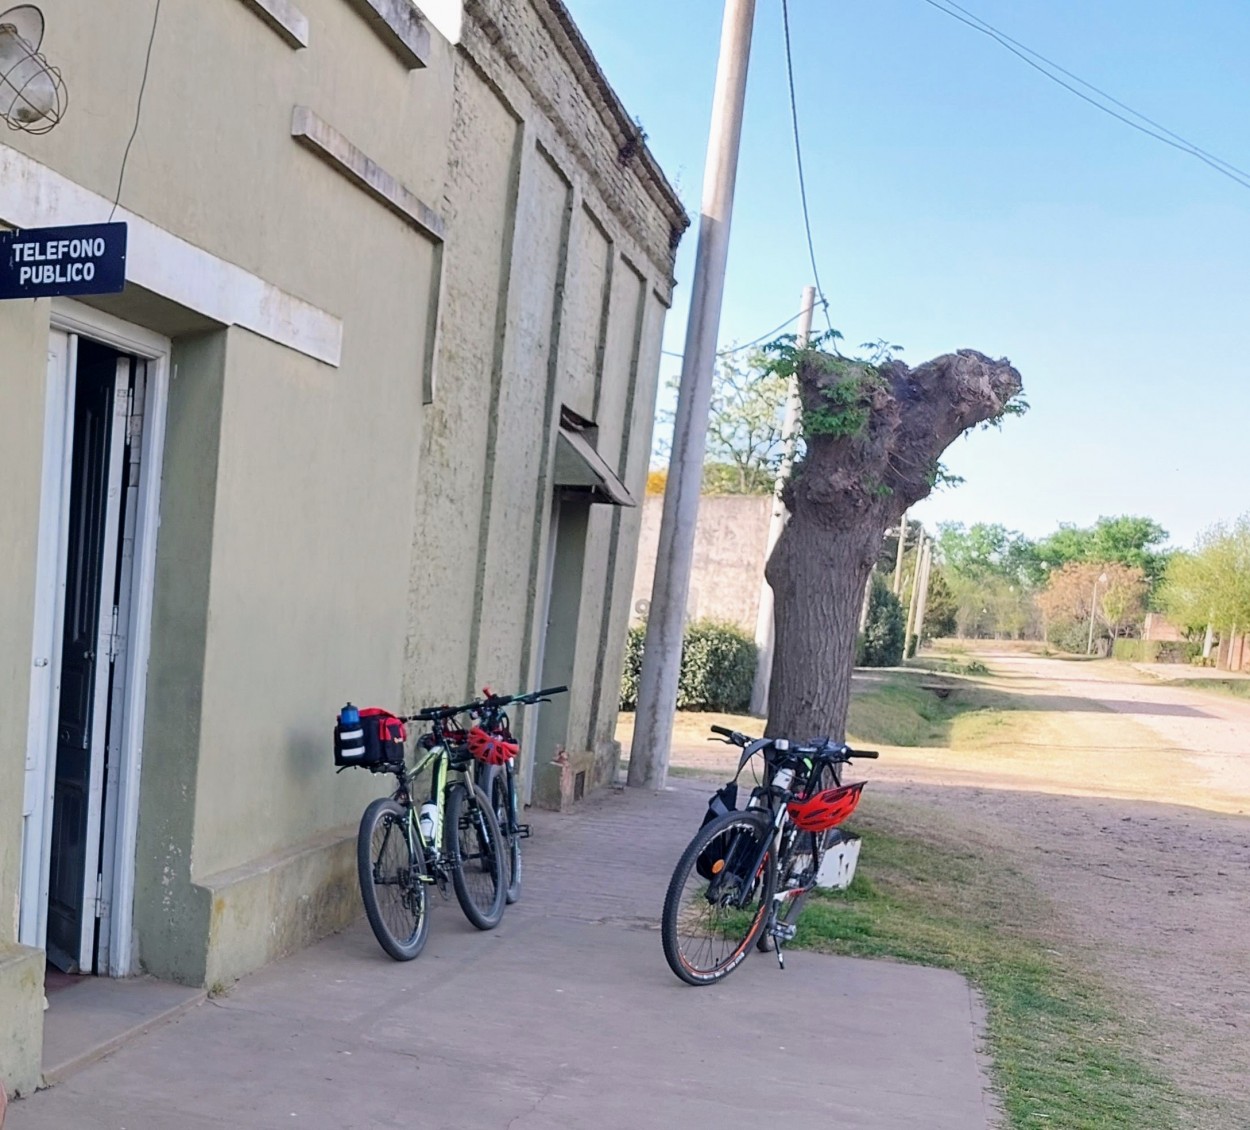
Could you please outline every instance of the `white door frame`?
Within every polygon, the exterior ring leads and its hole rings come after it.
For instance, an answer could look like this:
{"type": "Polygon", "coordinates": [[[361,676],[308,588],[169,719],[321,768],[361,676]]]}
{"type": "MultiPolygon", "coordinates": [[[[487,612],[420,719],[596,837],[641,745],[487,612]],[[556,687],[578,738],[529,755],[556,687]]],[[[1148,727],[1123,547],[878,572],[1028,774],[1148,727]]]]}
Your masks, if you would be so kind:
{"type": "Polygon", "coordinates": [[[66,355],[58,378],[55,356],[58,334],[81,335],[146,360],[146,380],[130,606],[126,625],[118,625],[127,642],[119,660],[123,708],[116,787],[109,790],[105,827],[115,829],[113,842],[105,845],[105,858],[115,861],[101,897],[110,914],[101,916],[102,952],[108,955],[103,973],[122,977],[134,971],[133,913],[140,776],[152,615],[161,474],[170,374],[170,340],[75,302],[59,299],[53,301],[45,418],[42,486],[35,598],[33,662],[27,747],[19,940],[37,948],[45,948],[60,671],[69,492],[68,466],[72,445],[75,357],[66,355]]]}

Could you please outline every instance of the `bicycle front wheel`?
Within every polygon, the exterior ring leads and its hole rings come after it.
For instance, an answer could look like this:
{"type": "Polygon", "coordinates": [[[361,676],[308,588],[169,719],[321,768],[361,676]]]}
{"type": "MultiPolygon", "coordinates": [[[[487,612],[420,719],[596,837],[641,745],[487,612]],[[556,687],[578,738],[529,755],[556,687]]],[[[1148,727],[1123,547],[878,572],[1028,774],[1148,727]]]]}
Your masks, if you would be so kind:
{"type": "Polygon", "coordinates": [[[504,849],[504,876],[506,888],[506,902],[511,905],[519,900],[522,882],[521,836],[513,808],[513,802],[509,786],[510,776],[504,767],[491,767],[484,790],[490,798],[492,808],[496,816],[504,849]]]}
{"type": "Polygon", "coordinates": [[[388,798],[378,798],[367,807],[361,821],[357,843],[358,878],[367,918],[378,942],[389,956],[398,961],[412,960],[420,953],[428,937],[429,919],[426,885],[417,878],[424,869],[420,846],[412,841],[407,833],[408,811],[397,802],[388,798]]]}
{"type": "Polygon", "coordinates": [[[776,881],[772,825],[765,811],[731,812],[705,825],[686,848],[675,869],[666,894],[662,920],[662,939],[665,956],[674,974],[691,985],[707,985],[723,979],[742,962],[765,925],[776,881]]]}
{"type": "Polygon", "coordinates": [[[450,864],[454,890],[465,916],[478,929],[487,930],[499,925],[504,910],[506,893],[502,842],[498,823],[487,796],[480,788],[457,782],[450,787],[446,795],[445,848],[450,864]]]}

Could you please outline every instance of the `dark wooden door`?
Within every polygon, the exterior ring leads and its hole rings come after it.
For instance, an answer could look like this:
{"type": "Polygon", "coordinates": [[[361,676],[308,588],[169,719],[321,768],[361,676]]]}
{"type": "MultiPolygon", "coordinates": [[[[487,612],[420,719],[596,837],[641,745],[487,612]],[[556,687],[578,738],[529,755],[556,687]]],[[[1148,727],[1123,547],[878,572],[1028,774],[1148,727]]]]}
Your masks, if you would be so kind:
{"type": "MultiPolygon", "coordinates": [[[[97,680],[109,678],[107,656],[98,655],[100,644],[101,593],[106,571],[115,569],[115,561],[105,562],[104,541],[109,502],[109,472],[114,425],[117,353],[89,342],[79,341],[73,439],[59,713],[50,866],[47,949],[50,962],[73,973],[80,969],[84,915],[94,916],[94,906],[84,906],[86,879],[99,866],[99,842],[89,843],[88,826],[99,827],[90,817],[94,713],[97,680]]],[[[110,604],[113,584],[107,584],[110,604]]]]}

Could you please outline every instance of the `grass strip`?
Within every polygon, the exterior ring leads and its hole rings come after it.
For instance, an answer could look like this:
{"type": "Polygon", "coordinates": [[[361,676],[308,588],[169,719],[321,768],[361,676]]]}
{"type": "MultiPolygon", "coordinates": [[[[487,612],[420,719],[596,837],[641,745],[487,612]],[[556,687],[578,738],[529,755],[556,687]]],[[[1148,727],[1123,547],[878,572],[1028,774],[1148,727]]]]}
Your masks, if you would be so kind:
{"type": "Polygon", "coordinates": [[[925,809],[877,797],[868,816],[857,817],[857,831],[864,837],[863,866],[848,893],[817,892],[801,915],[795,946],[856,956],[883,957],[955,970],[969,978],[981,991],[987,1008],[988,1047],[1008,1126],[1015,1129],[1129,1127],[1165,1130],[1181,1126],[1182,1096],[1136,1052],[1146,1036],[1121,1019],[1109,994],[1078,961],[1062,952],[1068,942],[1054,936],[1053,917],[1039,893],[1006,862],[1000,848],[963,829],[937,830],[925,809]]]}

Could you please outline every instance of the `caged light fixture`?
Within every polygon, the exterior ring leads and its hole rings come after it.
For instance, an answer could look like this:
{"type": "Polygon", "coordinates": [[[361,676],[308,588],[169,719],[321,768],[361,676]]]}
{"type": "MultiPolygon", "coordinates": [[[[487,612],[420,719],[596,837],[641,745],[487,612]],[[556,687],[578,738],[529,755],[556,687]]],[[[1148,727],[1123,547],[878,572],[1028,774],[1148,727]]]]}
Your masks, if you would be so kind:
{"type": "Polygon", "coordinates": [[[37,134],[47,133],[59,123],[67,108],[68,94],[60,73],[39,52],[44,32],[44,17],[35,5],[19,5],[0,13],[0,116],[11,129],[37,134]]]}

